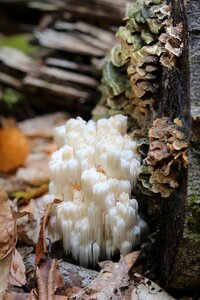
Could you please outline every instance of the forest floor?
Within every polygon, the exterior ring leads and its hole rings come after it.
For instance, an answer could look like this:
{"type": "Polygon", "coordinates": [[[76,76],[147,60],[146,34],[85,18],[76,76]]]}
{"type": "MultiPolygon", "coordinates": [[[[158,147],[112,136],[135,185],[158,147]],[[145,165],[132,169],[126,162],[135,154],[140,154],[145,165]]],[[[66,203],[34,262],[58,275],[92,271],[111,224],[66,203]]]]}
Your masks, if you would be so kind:
{"type": "MultiPolygon", "coordinates": [[[[46,115],[16,123],[14,119],[2,119],[3,127],[0,131],[0,142],[2,146],[0,152],[0,187],[4,189],[8,196],[9,201],[1,188],[0,193],[0,267],[1,275],[0,295],[6,294],[3,299],[87,299],[149,299],[174,299],[153,282],[137,273],[133,267],[137,262],[141,251],[135,251],[124,257],[117,262],[109,261],[98,263],[102,271],[86,269],[72,263],[71,259],[64,254],[61,243],[57,242],[52,245],[46,236],[45,228],[48,224],[48,219],[51,205],[56,205],[59,201],[55,199],[54,204],[45,206],[43,199],[44,195],[48,193],[49,178],[48,173],[48,162],[52,152],[56,150],[56,146],[53,141],[53,127],[64,124],[70,115],[58,112],[53,114],[46,115]]],[[[180,299],[193,299],[185,297],[180,299]]]]}

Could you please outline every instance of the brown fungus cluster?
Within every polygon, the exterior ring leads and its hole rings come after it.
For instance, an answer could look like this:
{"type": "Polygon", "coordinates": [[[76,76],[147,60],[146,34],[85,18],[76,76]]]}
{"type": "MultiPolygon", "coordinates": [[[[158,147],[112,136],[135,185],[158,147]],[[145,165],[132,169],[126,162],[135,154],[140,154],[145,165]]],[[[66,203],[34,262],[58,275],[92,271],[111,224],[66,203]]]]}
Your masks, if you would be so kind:
{"type": "Polygon", "coordinates": [[[152,118],[152,113],[156,106],[159,84],[158,78],[161,64],[171,68],[175,63],[175,58],[181,54],[182,45],[181,38],[181,24],[174,28],[170,22],[171,7],[163,0],[138,0],[135,2],[127,5],[125,20],[126,24],[118,29],[116,36],[118,37],[119,43],[113,47],[109,55],[106,57],[103,69],[103,74],[101,90],[102,92],[102,97],[100,105],[96,107],[93,113],[94,119],[105,115],[126,114],[132,122],[138,125],[134,127],[146,128],[152,118]]]}
{"type": "Polygon", "coordinates": [[[162,197],[166,198],[170,196],[174,189],[179,186],[179,180],[180,172],[184,166],[185,169],[188,163],[186,150],[189,145],[185,139],[185,135],[182,131],[182,123],[179,119],[175,119],[174,122],[169,121],[169,119],[165,117],[154,120],[152,127],[151,127],[149,131],[149,150],[147,158],[144,160],[140,175],[140,187],[144,193],[160,193],[162,197]]]}

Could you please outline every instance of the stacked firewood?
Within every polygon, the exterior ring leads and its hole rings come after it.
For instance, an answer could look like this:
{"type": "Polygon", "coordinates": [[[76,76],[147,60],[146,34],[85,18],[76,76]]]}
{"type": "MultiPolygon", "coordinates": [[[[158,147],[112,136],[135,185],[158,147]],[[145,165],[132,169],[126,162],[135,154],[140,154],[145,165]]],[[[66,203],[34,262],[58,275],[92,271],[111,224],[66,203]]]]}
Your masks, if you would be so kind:
{"type": "Polygon", "coordinates": [[[114,35],[116,28],[120,23],[124,14],[125,6],[127,0],[121,0],[114,3],[110,0],[80,1],[81,0],[57,1],[50,0],[46,1],[13,1],[0,1],[0,8],[7,17],[7,21],[19,20],[19,6],[22,12],[27,12],[33,17],[28,21],[26,16],[21,13],[20,17],[23,23],[19,30],[23,30],[24,27],[27,32],[31,29],[32,35],[31,42],[38,46],[36,52],[30,56],[17,49],[0,48],[0,82],[3,94],[5,88],[10,87],[18,92],[30,105],[38,108],[42,111],[57,107],[79,114],[85,117],[89,117],[92,109],[96,104],[100,96],[98,89],[101,76],[101,68],[104,57],[113,44],[115,37],[114,35]],[[12,10],[8,9],[12,6],[12,10]]]}

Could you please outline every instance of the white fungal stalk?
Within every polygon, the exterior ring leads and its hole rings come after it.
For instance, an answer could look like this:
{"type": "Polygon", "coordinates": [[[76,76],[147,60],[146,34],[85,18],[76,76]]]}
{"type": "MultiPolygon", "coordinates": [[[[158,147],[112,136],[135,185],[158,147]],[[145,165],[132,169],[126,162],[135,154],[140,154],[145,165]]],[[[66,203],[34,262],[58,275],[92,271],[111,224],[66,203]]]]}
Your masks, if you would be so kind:
{"type": "Polygon", "coordinates": [[[61,148],[53,154],[49,165],[51,182],[50,183],[50,193],[64,200],[55,210],[56,221],[54,221],[61,235],[66,252],[72,253],[73,257],[80,262],[81,265],[96,264],[101,257],[105,257],[110,258],[114,253],[118,251],[124,255],[130,252],[132,248],[140,243],[141,234],[145,227],[145,222],[138,216],[138,204],[136,200],[131,198],[131,191],[136,183],[140,166],[140,159],[137,152],[137,144],[126,134],[127,130],[127,118],[121,115],[117,115],[108,119],[102,119],[96,122],[92,121],[86,122],[79,117],[75,119],[71,119],[63,126],[56,128],[54,132],[55,140],[61,148]]]}

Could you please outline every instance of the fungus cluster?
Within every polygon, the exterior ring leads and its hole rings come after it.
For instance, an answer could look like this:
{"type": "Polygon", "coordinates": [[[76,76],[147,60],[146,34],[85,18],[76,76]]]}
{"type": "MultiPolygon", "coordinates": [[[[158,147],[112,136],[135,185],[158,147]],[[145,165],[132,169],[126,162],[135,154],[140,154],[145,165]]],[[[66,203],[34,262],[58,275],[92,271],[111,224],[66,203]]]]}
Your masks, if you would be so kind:
{"type": "Polygon", "coordinates": [[[166,0],[138,0],[133,3],[127,4],[125,20],[125,26],[121,26],[116,34],[119,41],[111,50],[110,54],[106,57],[103,69],[103,74],[101,90],[102,90],[102,98],[100,104],[94,109],[93,114],[95,118],[102,115],[102,110],[105,115],[112,115],[122,113],[128,115],[131,122],[137,128],[148,127],[157,104],[157,97],[159,86],[159,82],[158,78],[161,70],[161,65],[171,68],[176,64],[176,58],[181,55],[182,47],[182,27],[179,23],[175,28],[170,21],[171,9],[166,0]],[[104,109],[107,105],[107,110],[104,109]],[[102,103],[104,108],[102,109],[102,103]]]}
{"type": "Polygon", "coordinates": [[[144,159],[140,174],[140,179],[139,183],[142,191],[147,194],[160,193],[162,197],[166,198],[171,195],[175,188],[179,187],[179,179],[183,168],[187,168],[188,162],[187,154],[188,142],[186,137],[183,131],[183,122],[179,119],[174,119],[174,122],[170,121],[168,117],[162,117],[164,118],[159,118],[154,121],[149,131],[149,150],[148,155],[146,159],[144,159]]]}
{"type": "Polygon", "coordinates": [[[56,128],[54,132],[55,139],[60,149],[53,153],[49,166],[51,182],[50,183],[50,193],[64,201],[55,208],[54,217],[55,224],[61,234],[66,253],[71,253],[75,260],[79,261],[81,265],[96,264],[100,258],[111,258],[117,251],[124,255],[130,252],[133,247],[140,244],[141,235],[146,226],[144,221],[140,217],[138,213],[138,204],[135,198],[131,198],[131,192],[135,185],[138,177],[140,165],[140,158],[137,152],[137,144],[126,134],[127,130],[127,117],[121,115],[117,115],[108,119],[102,119],[97,122],[91,120],[87,122],[80,118],[71,119],[63,126],[56,128]]]}

